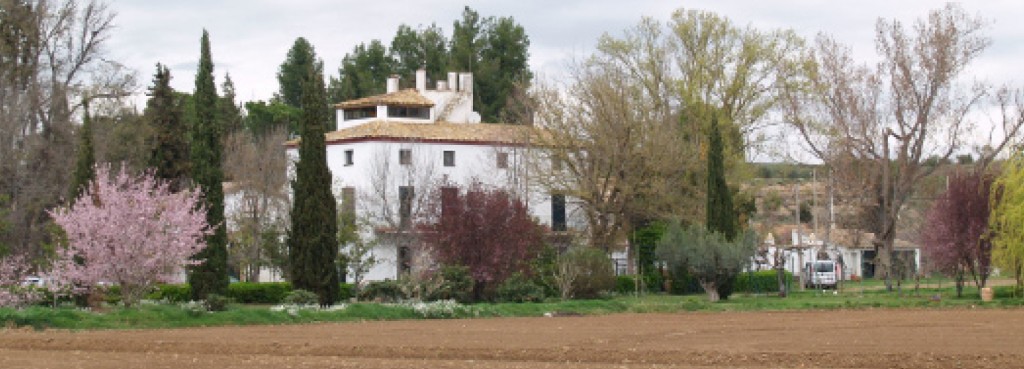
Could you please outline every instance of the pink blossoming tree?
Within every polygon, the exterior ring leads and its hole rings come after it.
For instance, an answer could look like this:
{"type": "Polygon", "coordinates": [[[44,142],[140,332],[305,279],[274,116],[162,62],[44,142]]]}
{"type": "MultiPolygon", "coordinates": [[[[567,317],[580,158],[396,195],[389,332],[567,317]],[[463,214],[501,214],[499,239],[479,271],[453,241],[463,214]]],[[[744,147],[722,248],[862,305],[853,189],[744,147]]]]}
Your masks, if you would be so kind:
{"type": "Polygon", "coordinates": [[[21,255],[9,255],[0,258],[0,307],[19,307],[37,301],[41,296],[35,289],[22,285],[22,278],[28,274],[30,266],[21,255]]]}
{"type": "Polygon", "coordinates": [[[155,179],[151,172],[135,177],[122,167],[118,173],[112,175],[109,165],[98,165],[96,171],[96,179],[69,208],[60,208],[50,213],[54,220],[66,233],[67,245],[59,250],[50,279],[59,285],[95,286],[101,282],[109,282],[119,285],[123,303],[127,306],[135,304],[156,283],[170,281],[182,273],[184,267],[196,263],[189,258],[205,247],[203,237],[210,233],[205,217],[205,211],[199,204],[200,194],[196,191],[170,192],[168,183],[155,179]]]}

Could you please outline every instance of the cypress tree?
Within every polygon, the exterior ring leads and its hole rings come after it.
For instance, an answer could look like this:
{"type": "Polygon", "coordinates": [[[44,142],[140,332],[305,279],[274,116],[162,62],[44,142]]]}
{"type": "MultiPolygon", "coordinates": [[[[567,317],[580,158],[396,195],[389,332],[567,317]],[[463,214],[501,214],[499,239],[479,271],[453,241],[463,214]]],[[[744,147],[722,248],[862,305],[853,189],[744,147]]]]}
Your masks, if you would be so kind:
{"type": "Polygon", "coordinates": [[[733,204],[732,197],[724,176],[724,159],[722,138],[719,129],[717,117],[713,117],[710,125],[707,168],[707,190],[706,223],[708,231],[721,233],[729,241],[734,240],[738,232],[737,225],[737,218],[733,204]]]}
{"type": "Polygon", "coordinates": [[[191,268],[189,280],[193,300],[203,300],[210,294],[225,295],[228,285],[226,235],[222,184],[224,175],[221,167],[222,147],[222,130],[217,114],[218,99],[213,77],[213,66],[211,57],[208,33],[204,30],[201,42],[201,54],[194,95],[195,115],[191,132],[190,158],[192,163],[192,178],[203,194],[203,203],[206,207],[206,219],[213,229],[213,233],[206,237],[207,247],[193,257],[200,263],[191,268]]]}
{"type": "Polygon", "coordinates": [[[300,122],[301,141],[299,148],[299,160],[296,165],[296,179],[291,183],[294,195],[288,244],[292,283],[295,289],[303,289],[318,293],[320,305],[331,305],[339,298],[339,278],[335,263],[338,254],[337,231],[337,213],[335,200],[331,192],[332,178],[326,162],[325,125],[329,119],[328,105],[324,103],[325,90],[321,67],[309,63],[307,76],[303,84],[302,103],[302,114],[300,122]]]}
{"type": "Polygon", "coordinates": [[[156,177],[169,181],[172,191],[176,192],[184,189],[189,173],[189,160],[188,129],[182,117],[182,110],[174,91],[170,85],[171,75],[167,67],[158,63],[144,114],[146,118],[154,128],[155,143],[149,159],[148,166],[155,168],[156,177]]]}
{"type": "Polygon", "coordinates": [[[73,174],[71,186],[68,195],[68,203],[72,205],[85,189],[95,178],[95,157],[91,129],[91,119],[89,113],[88,98],[84,98],[82,105],[84,110],[83,119],[83,123],[79,132],[80,140],[77,156],[75,170],[73,174]]]}

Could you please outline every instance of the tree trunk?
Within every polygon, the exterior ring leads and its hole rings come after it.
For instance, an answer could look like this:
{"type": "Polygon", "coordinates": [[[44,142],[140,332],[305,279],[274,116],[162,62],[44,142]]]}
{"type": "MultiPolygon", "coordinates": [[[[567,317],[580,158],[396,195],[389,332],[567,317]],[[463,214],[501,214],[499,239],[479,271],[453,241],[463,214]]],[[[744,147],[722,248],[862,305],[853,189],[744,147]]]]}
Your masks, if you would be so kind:
{"type": "Polygon", "coordinates": [[[781,266],[776,268],[776,272],[778,287],[778,291],[779,297],[786,297],[787,295],[785,276],[785,270],[781,266]]]}
{"type": "Polygon", "coordinates": [[[964,275],[965,274],[961,271],[956,274],[955,279],[956,289],[958,298],[962,297],[962,294],[965,280],[964,275]]]}
{"type": "Polygon", "coordinates": [[[701,286],[705,291],[710,302],[717,302],[721,299],[718,291],[718,286],[714,282],[700,281],[701,286]]]}

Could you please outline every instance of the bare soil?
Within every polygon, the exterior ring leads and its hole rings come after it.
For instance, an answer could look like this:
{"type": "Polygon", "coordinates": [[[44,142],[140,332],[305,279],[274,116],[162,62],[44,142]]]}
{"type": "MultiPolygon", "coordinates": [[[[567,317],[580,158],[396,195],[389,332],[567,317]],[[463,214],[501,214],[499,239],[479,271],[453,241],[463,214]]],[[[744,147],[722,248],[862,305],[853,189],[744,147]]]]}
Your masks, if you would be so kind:
{"type": "Polygon", "coordinates": [[[887,310],[647,314],[575,317],[405,321],[127,331],[33,331],[29,329],[0,330],[0,368],[485,368],[949,368],[1024,368],[1024,310],[962,310],[887,310]]]}

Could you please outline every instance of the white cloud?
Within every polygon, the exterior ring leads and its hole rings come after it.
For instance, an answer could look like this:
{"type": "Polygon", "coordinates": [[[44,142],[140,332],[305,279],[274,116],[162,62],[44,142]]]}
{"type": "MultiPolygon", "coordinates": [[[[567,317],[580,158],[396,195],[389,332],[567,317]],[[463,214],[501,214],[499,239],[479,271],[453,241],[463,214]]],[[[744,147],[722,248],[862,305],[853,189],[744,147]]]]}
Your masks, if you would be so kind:
{"type": "MultiPolygon", "coordinates": [[[[453,21],[461,17],[464,2],[444,0],[410,1],[285,1],[269,0],[247,1],[213,1],[191,0],[160,2],[140,0],[116,0],[110,5],[118,13],[116,30],[108,46],[112,58],[136,69],[147,84],[157,62],[169,65],[174,76],[173,87],[186,91],[192,90],[201,33],[204,28],[210,32],[216,73],[220,82],[225,72],[231,72],[241,100],[268,99],[277,88],[276,71],[295,38],[304,36],[315,46],[329,73],[335,73],[342,57],[358,43],[380,38],[387,44],[401,23],[414,26],[436,23],[450,34],[453,21]]],[[[874,57],[873,37],[875,20],[880,16],[910,22],[943,4],[936,1],[916,0],[895,2],[882,0],[840,1],[721,1],[707,0],[680,2],[649,0],[638,1],[586,0],[552,1],[521,0],[522,1],[474,1],[470,6],[484,16],[511,16],[525,28],[531,40],[531,67],[547,75],[558,71],[568,59],[590,52],[602,33],[618,34],[647,16],[666,22],[674,9],[681,7],[713,11],[730,18],[736,23],[761,28],[792,28],[804,37],[812,38],[819,32],[825,32],[852,46],[857,57],[868,60],[874,57]]],[[[1024,42],[1024,27],[1015,26],[1024,18],[1024,3],[1006,0],[966,2],[964,8],[995,21],[988,31],[995,43],[970,72],[993,83],[1016,79],[1016,64],[1024,58],[1024,51],[1018,46],[1024,42]]]]}

